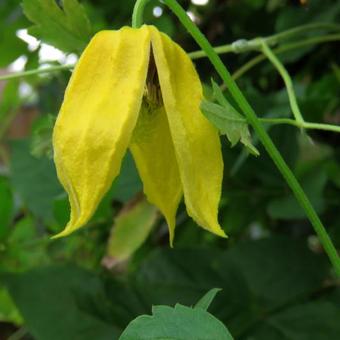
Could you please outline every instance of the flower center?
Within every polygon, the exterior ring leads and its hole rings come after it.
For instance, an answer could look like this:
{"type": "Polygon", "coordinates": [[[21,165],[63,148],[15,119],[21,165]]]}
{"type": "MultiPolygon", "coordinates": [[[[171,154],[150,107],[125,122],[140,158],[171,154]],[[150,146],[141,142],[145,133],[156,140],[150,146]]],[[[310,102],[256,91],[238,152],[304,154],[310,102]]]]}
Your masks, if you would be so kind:
{"type": "Polygon", "coordinates": [[[160,107],[163,106],[163,101],[159,81],[155,60],[151,49],[147,78],[144,92],[143,103],[149,110],[151,112],[160,107]]]}

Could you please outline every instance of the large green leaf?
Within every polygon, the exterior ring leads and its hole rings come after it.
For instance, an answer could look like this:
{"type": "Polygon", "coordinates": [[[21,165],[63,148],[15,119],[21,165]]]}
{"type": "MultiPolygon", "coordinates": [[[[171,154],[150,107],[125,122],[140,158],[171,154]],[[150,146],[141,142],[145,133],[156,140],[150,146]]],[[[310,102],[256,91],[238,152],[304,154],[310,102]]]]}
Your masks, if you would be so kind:
{"type": "Polygon", "coordinates": [[[29,29],[29,33],[46,42],[66,52],[81,52],[88,42],[92,34],[90,23],[83,8],[77,0],[62,0],[62,9],[55,0],[23,0],[23,6],[24,14],[36,25],[29,29]]]}
{"type": "Polygon", "coordinates": [[[227,324],[232,334],[236,336],[244,331],[257,320],[259,314],[266,315],[277,309],[295,303],[300,299],[307,296],[320,288],[328,271],[328,265],[324,258],[312,253],[305,244],[284,238],[273,238],[254,242],[250,241],[239,244],[226,252],[206,249],[169,251],[165,250],[154,252],[143,264],[137,275],[136,285],[143,291],[143,299],[155,305],[161,304],[172,305],[178,302],[187,305],[192,305],[200,296],[213,287],[221,287],[222,291],[213,302],[211,306],[211,312],[227,324]]]}
{"type": "Polygon", "coordinates": [[[15,193],[19,194],[24,204],[37,216],[46,220],[52,218],[53,200],[63,192],[63,191],[58,181],[52,160],[45,158],[37,159],[30,154],[29,142],[26,140],[12,142],[11,152],[11,160],[10,164],[11,170],[11,182],[15,193]]]}
{"type": "Polygon", "coordinates": [[[22,317],[20,315],[8,292],[4,287],[0,286],[0,322],[11,322],[18,325],[23,323],[22,317]]]}
{"type": "Polygon", "coordinates": [[[339,338],[340,330],[340,308],[338,304],[322,301],[318,301],[301,304],[284,310],[270,317],[255,330],[251,330],[252,338],[256,340],[326,340],[336,340],[339,338]]]}
{"type": "Polygon", "coordinates": [[[138,192],[142,191],[142,184],[132,156],[130,152],[127,153],[123,159],[120,173],[116,180],[114,181],[113,186],[113,191],[112,198],[125,203],[132,199],[138,192]]]}
{"type": "MultiPolygon", "coordinates": [[[[86,340],[88,335],[100,339],[115,339],[131,320],[140,315],[150,313],[151,305],[174,305],[179,302],[184,305],[193,306],[203,294],[215,286],[223,289],[216,297],[209,308],[210,312],[225,324],[233,335],[238,338],[246,334],[255,334],[277,317],[281,318],[281,313],[295,317],[293,312],[314,293],[323,291],[323,284],[328,272],[329,266],[323,257],[313,254],[303,243],[284,238],[268,239],[241,243],[226,251],[215,249],[190,249],[160,250],[153,252],[136,273],[129,276],[129,280],[122,282],[94,275],[73,266],[64,266],[41,268],[23,274],[11,275],[6,281],[11,295],[24,318],[28,328],[38,340],[80,339],[80,334],[86,340]]],[[[335,328],[324,330],[325,337],[330,340],[335,328]]],[[[307,315],[305,320],[301,313],[301,333],[308,322],[307,315]]],[[[328,304],[336,306],[335,299],[329,299],[328,304]]],[[[319,314],[315,311],[315,317],[323,318],[321,308],[319,314]]],[[[174,309],[168,308],[169,313],[175,313],[174,309]]],[[[255,339],[264,340],[260,337],[255,339]]]]}
{"type": "Polygon", "coordinates": [[[328,273],[329,269],[326,259],[313,253],[308,249],[307,244],[300,241],[296,241],[283,237],[276,237],[255,241],[241,242],[226,253],[223,261],[231,261],[243,274],[253,295],[256,296],[258,307],[265,311],[270,311],[296,301],[302,297],[306,297],[323,286],[323,282],[328,273]]]}
{"type": "Polygon", "coordinates": [[[152,310],[153,316],[144,315],[137,318],[130,323],[119,339],[122,340],[158,340],[162,339],[171,340],[207,340],[211,339],[220,340],[231,340],[233,339],[225,326],[217,319],[214,316],[200,308],[192,308],[177,304],[174,308],[167,306],[154,306],[152,310]]]}
{"type": "Polygon", "coordinates": [[[16,34],[18,30],[24,26],[26,22],[25,18],[20,11],[18,11],[20,0],[13,0],[9,1],[0,1],[0,68],[6,68],[9,64],[13,62],[22,55],[26,54],[28,52],[26,43],[22,40],[18,38],[16,34]]]}
{"type": "MultiPolygon", "coordinates": [[[[310,173],[304,174],[303,178],[301,178],[301,183],[307,195],[308,196],[317,212],[320,213],[323,211],[325,204],[323,196],[323,191],[325,187],[327,181],[327,177],[325,173],[322,169],[318,169],[315,171],[311,171],[310,173]]],[[[305,213],[296,200],[292,193],[284,196],[271,201],[268,206],[267,210],[269,215],[274,218],[278,219],[278,218],[287,220],[294,219],[300,219],[305,217],[305,213]]]]}
{"type": "Polygon", "coordinates": [[[118,338],[119,331],[116,327],[107,323],[96,316],[87,311],[87,304],[92,304],[93,314],[95,314],[96,304],[104,306],[107,302],[102,298],[104,289],[98,277],[88,272],[74,266],[69,265],[67,266],[59,266],[40,268],[21,274],[8,274],[3,278],[14,301],[26,322],[28,328],[36,340],[91,340],[95,339],[106,340],[113,340],[118,338]]]}

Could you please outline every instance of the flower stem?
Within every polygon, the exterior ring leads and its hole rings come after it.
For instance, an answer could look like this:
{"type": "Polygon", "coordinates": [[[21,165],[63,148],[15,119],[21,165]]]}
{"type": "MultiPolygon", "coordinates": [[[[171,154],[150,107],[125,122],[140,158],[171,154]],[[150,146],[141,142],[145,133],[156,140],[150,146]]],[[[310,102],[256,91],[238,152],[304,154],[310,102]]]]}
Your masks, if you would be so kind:
{"type": "Polygon", "coordinates": [[[194,24],[179,4],[174,0],[164,0],[164,3],[171,9],[198,44],[206,53],[209,59],[222,79],[225,83],[236,102],[244,113],[256,132],[260,140],[293,192],[296,198],[304,210],[320,240],[335,270],[337,276],[340,276],[340,259],[334,246],[327,232],[309,200],[293,173],[288,166],[280,153],[258,119],[254,111],[240,90],[221,60],[212,47],[206,38],[194,24]]]}
{"type": "Polygon", "coordinates": [[[280,74],[284,81],[287,91],[291,108],[296,121],[301,124],[303,124],[304,120],[297,102],[293,85],[292,80],[289,74],[286,69],[270,48],[264,40],[260,39],[261,40],[262,50],[263,54],[268,58],[275,67],[280,74]]]}
{"type": "MultiPolygon", "coordinates": [[[[268,45],[274,45],[291,36],[299,33],[303,33],[315,29],[331,29],[339,31],[340,29],[340,25],[321,23],[315,23],[311,24],[303,25],[277,34],[262,38],[268,45]]],[[[215,47],[214,49],[216,53],[221,54],[233,52],[234,53],[238,53],[248,51],[261,49],[261,44],[260,39],[256,38],[251,40],[241,40],[233,42],[233,43],[215,47]],[[238,42],[242,43],[242,48],[240,48],[238,42]]],[[[204,50],[197,50],[187,54],[193,59],[197,59],[206,57],[206,54],[204,50]]],[[[301,43],[305,44],[307,41],[313,43],[313,41],[327,36],[325,34],[324,36],[311,38],[312,39],[304,39],[293,44],[301,43]]]]}
{"type": "Polygon", "coordinates": [[[259,118],[260,121],[264,123],[275,124],[275,125],[286,124],[294,126],[303,129],[312,129],[317,130],[330,131],[340,133],[340,126],[328,124],[318,123],[308,122],[304,121],[300,123],[301,122],[297,122],[295,119],[283,118],[259,118]]]}
{"type": "Polygon", "coordinates": [[[142,26],[143,22],[143,15],[144,9],[146,5],[150,0],[137,0],[134,7],[132,17],[132,27],[134,28],[138,28],[142,26]]]}
{"type": "Polygon", "coordinates": [[[274,43],[274,44],[286,39],[290,37],[290,36],[294,36],[314,30],[322,29],[340,31],[340,25],[336,24],[329,23],[325,23],[319,22],[321,23],[312,23],[303,25],[275,34],[271,36],[266,39],[266,42],[270,44],[274,43]]]}
{"type": "Polygon", "coordinates": [[[3,80],[7,80],[35,75],[40,74],[54,72],[54,71],[67,70],[71,69],[75,66],[73,65],[57,65],[59,66],[54,66],[46,68],[43,68],[26,71],[13,73],[1,76],[0,77],[0,81],[3,80]]]}
{"type": "MultiPolygon", "coordinates": [[[[218,54],[224,54],[232,52],[236,52],[233,44],[228,44],[226,45],[218,46],[214,47],[215,52],[218,54]]],[[[207,57],[207,56],[204,50],[199,50],[197,51],[189,52],[188,55],[191,59],[196,60],[194,59],[199,59],[207,57]]]]}
{"type": "MultiPolygon", "coordinates": [[[[296,49],[310,45],[324,43],[322,42],[336,41],[340,40],[340,34],[331,34],[322,36],[315,37],[308,39],[283,45],[280,47],[272,50],[277,54],[296,49]]],[[[265,55],[262,54],[257,56],[250,60],[237,70],[233,73],[233,79],[235,80],[241,77],[253,67],[266,59],[265,55]]]]}

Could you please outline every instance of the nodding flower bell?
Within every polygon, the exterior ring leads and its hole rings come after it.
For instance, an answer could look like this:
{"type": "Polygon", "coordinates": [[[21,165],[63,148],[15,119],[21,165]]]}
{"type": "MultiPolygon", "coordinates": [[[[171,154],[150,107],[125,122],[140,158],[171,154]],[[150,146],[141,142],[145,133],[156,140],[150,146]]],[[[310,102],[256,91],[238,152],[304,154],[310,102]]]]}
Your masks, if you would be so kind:
{"type": "Polygon", "coordinates": [[[66,90],[64,100],[54,128],[53,136],[54,156],[58,177],[68,194],[71,207],[70,220],[64,230],[56,236],[65,236],[86,224],[94,213],[101,200],[119,173],[123,156],[129,147],[134,158],[148,200],[159,208],[168,222],[171,245],[173,241],[177,209],[183,194],[188,214],[202,227],[218,235],[226,237],[218,222],[218,205],[220,200],[223,169],[220,141],[218,132],[199,110],[203,96],[201,83],[192,62],[183,49],[155,27],[145,25],[137,29],[125,27],[117,31],[102,31],[96,34],[86,48],[76,66],[66,90]]]}

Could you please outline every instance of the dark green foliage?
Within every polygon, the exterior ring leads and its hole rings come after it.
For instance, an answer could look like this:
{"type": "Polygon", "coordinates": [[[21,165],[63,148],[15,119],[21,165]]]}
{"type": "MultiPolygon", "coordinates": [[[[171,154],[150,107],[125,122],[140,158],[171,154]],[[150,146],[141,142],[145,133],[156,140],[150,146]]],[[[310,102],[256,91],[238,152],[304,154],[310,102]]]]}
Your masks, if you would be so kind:
{"type": "Polygon", "coordinates": [[[103,289],[102,284],[95,275],[82,270],[70,265],[69,266],[42,268],[23,274],[13,274],[4,276],[4,281],[26,321],[33,336],[37,339],[48,339],[83,340],[96,338],[101,339],[112,339],[117,333],[115,327],[107,324],[83,310],[82,305],[87,300],[94,300],[100,297],[103,289]],[[82,297],[86,297],[83,303],[82,297]]]}
{"type": "Polygon", "coordinates": [[[45,158],[38,159],[31,155],[28,141],[17,141],[12,143],[11,177],[13,188],[19,194],[25,205],[38,217],[45,219],[51,218],[52,214],[52,205],[53,199],[62,193],[62,189],[56,177],[54,165],[51,159],[45,158]]]}
{"type": "Polygon", "coordinates": [[[27,23],[24,17],[21,15],[19,6],[21,1],[19,0],[14,0],[10,1],[0,1],[0,18],[1,16],[0,25],[0,67],[3,68],[16,59],[27,52],[27,48],[26,44],[15,35],[17,30],[25,26],[27,23]]]}
{"type": "MultiPolygon", "coordinates": [[[[309,319],[303,319],[303,311],[320,319],[314,327],[321,326],[322,333],[331,340],[337,329],[337,323],[327,317],[338,315],[337,303],[334,298],[327,299],[331,291],[324,283],[329,267],[326,259],[311,252],[300,242],[292,241],[287,238],[273,238],[264,240],[243,242],[227,251],[203,249],[161,250],[154,251],[141,265],[136,272],[128,276],[128,282],[124,283],[116,279],[95,275],[70,265],[40,268],[23,274],[4,275],[4,281],[32,333],[39,339],[55,339],[52,330],[58,329],[58,334],[63,334],[65,339],[77,338],[74,332],[78,331],[86,339],[87,334],[103,334],[101,338],[106,339],[106,333],[119,334],[134,317],[150,313],[152,305],[168,305],[173,306],[178,303],[192,307],[202,295],[212,287],[217,286],[222,288],[209,307],[209,311],[227,325],[233,335],[237,338],[251,334],[262,334],[254,339],[270,339],[271,333],[277,328],[292,334],[294,339],[304,332],[310,335],[309,319]],[[81,332],[91,325],[92,333],[81,332]],[[289,318],[302,320],[289,322],[289,318]],[[79,321],[74,325],[73,317],[79,321]],[[309,302],[313,295],[313,302],[309,302]]],[[[133,327],[139,327],[141,323],[137,322],[133,327]]]]}
{"type": "MultiPolygon", "coordinates": [[[[53,125],[70,75],[69,71],[34,76],[0,83],[0,338],[24,332],[23,340],[74,340],[155,339],[188,339],[285,340],[338,340],[340,332],[340,288],[327,258],[305,215],[253,131],[206,59],[199,59],[194,62],[203,82],[207,100],[202,106],[205,115],[226,137],[221,137],[225,167],[219,219],[229,238],[220,239],[198,227],[187,215],[182,204],[178,210],[175,248],[169,249],[167,227],[163,218],[159,218],[143,245],[127,260],[118,262],[108,255],[108,241],[117,215],[140,197],[143,188],[131,155],[126,155],[120,173],[87,227],[66,238],[51,241],[52,236],[63,229],[69,218],[69,202],[56,177],[51,142],[53,125]],[[28,97],[22,96],[23,83],[31,86],[33,92],[28,97]],[[222,334],[203,337],[204,327],[222,334]],[[258,157],[249,156],[249,152],[259,153],[258,157]]],[[[28,57],[25,70],[40,67],[39,48],[33,52],[16,34],[18,30],[28,28],[29,33],[67,53],[80,54],[94,33],[102,29],[116,29],[129,24],[134,1],[82,0],[24,0],[0,1],[0,68],[4,68],[20,56],[28,57]]],[[[335,24],[340,23],[340,4],[336,0],[282,1],[249,0],[231,1],[210,0],[206,6],[197,6],[188,0],[182,0],[181,5],[196,15],[200,27],[214,46],[239,40],[271,35],[302,24],[321,22],[335,24]]],[[[293,126],[265,124],[267,131],[302,185],[329,232],[336,247],[340,250],[340,144],[339,133],[317,130],[301,130],[293,126]]],[[[278,54],[292,78],[299,106],[306,121],[340,125],[340,81],[339,40],[303,47],[278,54]]],[[[268,61],[263,61],[238,78],[237,82],[260,118],[292,118],[288,97],[281,77],[268,61]]],[[[162,3],[152,0],[145,9],[145,20],[167,33],[188,52],[198,49],[191,37],[162,3]],[[164,10],[159,19],[152,14],[156,5],[164,10]]],[[[227,68],[233,73],[255,56],[255,52],[222,55],[227,68]]],[[[285,40],[284,44],[340,32],[334,28],[313,30],[285,40]]]]}

